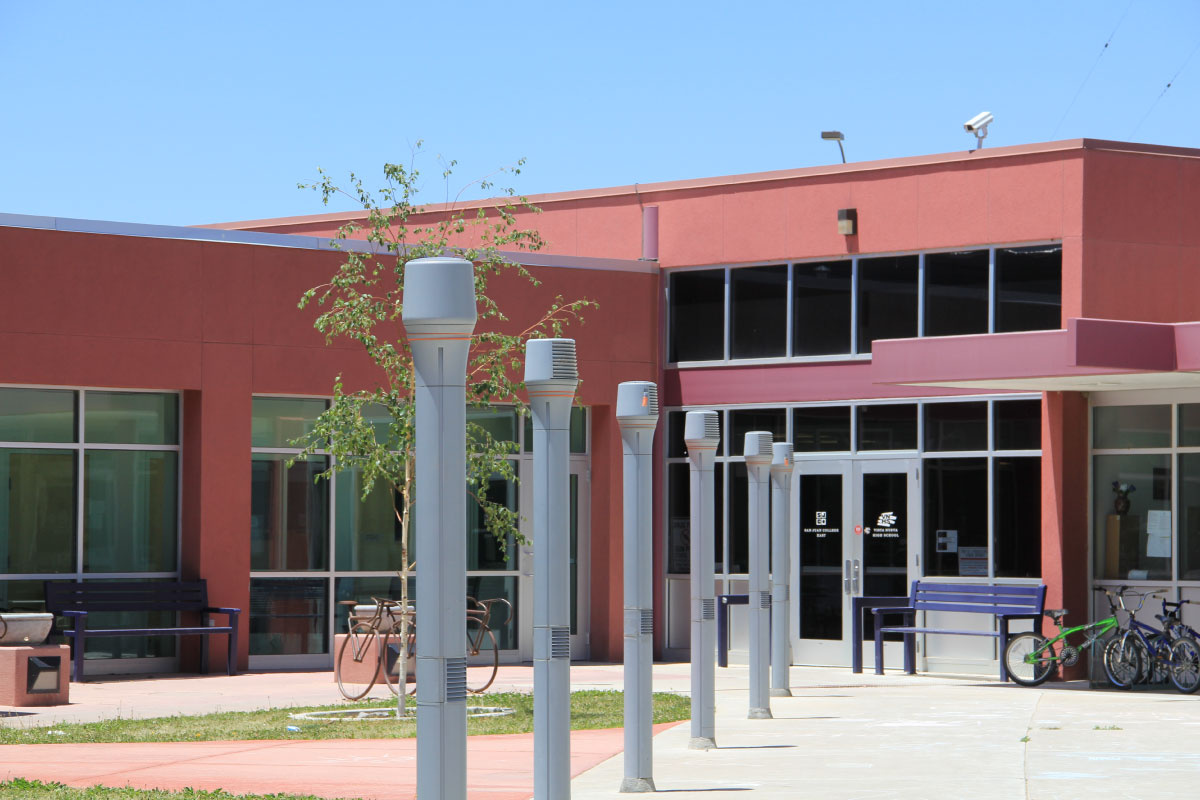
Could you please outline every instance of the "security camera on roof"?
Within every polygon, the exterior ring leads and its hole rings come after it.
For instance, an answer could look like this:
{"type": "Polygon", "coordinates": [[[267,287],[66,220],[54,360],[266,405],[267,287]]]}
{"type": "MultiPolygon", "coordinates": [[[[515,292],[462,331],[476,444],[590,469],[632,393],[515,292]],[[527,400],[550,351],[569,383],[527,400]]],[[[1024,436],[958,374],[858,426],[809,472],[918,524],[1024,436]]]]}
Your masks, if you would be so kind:
{"type": "Polygon", "coordinates": [[[987,125],[994,119],[993,114],[985,111],[975,116],[964,124],[965,131],[975,133],[985,130],[987,125]]]}

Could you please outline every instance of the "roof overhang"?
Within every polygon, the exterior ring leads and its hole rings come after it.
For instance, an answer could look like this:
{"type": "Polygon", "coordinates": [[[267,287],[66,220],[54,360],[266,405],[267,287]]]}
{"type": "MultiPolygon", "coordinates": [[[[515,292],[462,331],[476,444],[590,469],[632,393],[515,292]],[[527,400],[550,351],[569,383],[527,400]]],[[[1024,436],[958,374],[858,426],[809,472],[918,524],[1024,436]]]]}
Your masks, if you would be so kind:
{"type": "Polygon", "coordinates": [[[1200,322],[1164,323],[1072,318],[1065,330],[876,341],[872,353],[876,382],[897,385],[987,390],[1057,391],[1113,391],[1143,389],[1200,388],[1200,322]]]}

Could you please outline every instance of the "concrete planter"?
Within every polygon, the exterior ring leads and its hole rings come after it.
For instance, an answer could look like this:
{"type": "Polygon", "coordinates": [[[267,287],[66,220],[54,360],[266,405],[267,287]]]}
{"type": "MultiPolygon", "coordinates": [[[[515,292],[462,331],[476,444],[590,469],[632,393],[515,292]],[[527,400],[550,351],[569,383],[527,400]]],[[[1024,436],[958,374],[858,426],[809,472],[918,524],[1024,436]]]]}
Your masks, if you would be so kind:
{"type": "Polygon", "coordinates": [[[48,636],[53,625],[54,617],[51,613],[0,613],[0,645],[8,645],[29,646],[42,644],[48,636]]]}

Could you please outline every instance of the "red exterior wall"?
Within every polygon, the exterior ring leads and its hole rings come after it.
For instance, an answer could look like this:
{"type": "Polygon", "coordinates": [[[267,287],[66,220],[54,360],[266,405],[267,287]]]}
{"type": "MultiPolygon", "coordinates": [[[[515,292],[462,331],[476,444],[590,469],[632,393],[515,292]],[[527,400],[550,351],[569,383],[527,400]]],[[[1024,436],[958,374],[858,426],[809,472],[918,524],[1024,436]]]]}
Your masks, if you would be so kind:
{"type": "MultiPolygon", "coordinates": [[[[249,609],[251,399],[253,394],[328,395],[339,371],[351,386],[372,380],[373,369],[351,343],[328,345],[312,327],[315,311],[298,312],[295,304],[304,290],[328,280],[340,262],[339,253],[277,247],[0,227],[5,292],[0,293],[0,383],[167,390],[183,392],[182,529],[181,562],[183,576],[207,578],[213,603],[249,609]]],[[[534,267],[538,288],[513,275],[493,280],[492,295],[511,316],[510,327],[525,328],[558,293],[569,299],[588,297],[600,305],[567,332],[578,340],[581,402],[593,406],[592,607],[593,657],[616,660],[621,650],[621,592],[610,588],[609,577],[620,565],[620,439],[610,420],[618,381],[652,378],[658,374],[659,277],[656,273],[534,267]]],[[[245,667],[248,650],[248,613],[243,613],[239,661],[245,667]]],[[[209,657],[214,670],[223,665],[224,645],[215,642],[209,657]]]]}

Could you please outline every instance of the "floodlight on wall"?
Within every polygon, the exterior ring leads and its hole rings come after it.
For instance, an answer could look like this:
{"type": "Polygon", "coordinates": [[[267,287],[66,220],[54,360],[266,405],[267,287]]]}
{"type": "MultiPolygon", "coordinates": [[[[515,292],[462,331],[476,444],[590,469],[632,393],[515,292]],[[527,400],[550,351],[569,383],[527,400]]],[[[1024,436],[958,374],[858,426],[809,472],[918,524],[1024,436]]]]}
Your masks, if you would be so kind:
{"type": "Polygon", "coordinates": [[[844,136],[842,132],[838,131],[821,131],[821,138],[825,140],[837,141],[842,160],[842,163],[846,163],[846,160],[843,146],[844,136]]]}
{"type": "Polygon", "coordinates": [[[839,234],[848,236],[857,234],[857,208],[850,208],[848,209],[839,209],[837,213],[837,222],[839,234]]]}

